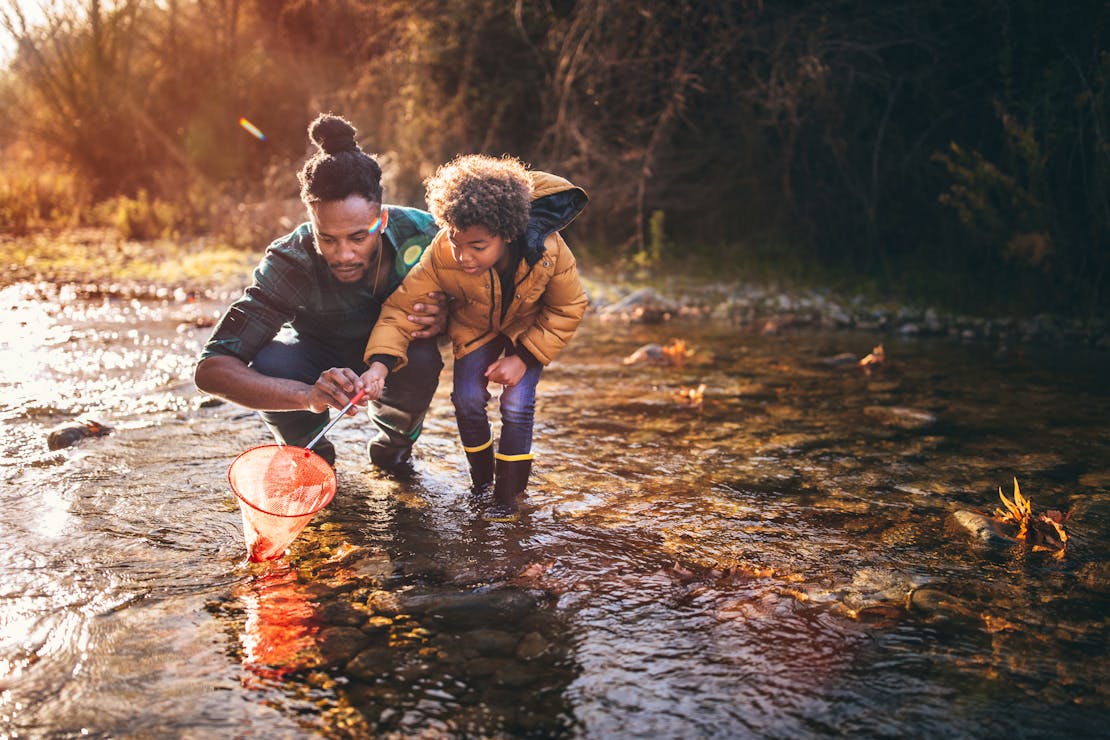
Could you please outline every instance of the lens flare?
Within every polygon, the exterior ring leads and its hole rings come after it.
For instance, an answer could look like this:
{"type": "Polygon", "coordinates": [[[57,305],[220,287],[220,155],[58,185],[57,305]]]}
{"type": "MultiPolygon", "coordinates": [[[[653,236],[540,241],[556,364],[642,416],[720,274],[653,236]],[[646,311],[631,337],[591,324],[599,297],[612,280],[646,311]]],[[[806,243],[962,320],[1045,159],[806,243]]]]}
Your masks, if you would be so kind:
{"type": "Polygon", "coordinates": [[[384,207],[381,207],[379,217],[374,220],[368,227],[368,232],[371,236],[382,230],[388,222],[388,209],[384,207]]]}
{"type": "Polygon", "coordinates": [[[266,137],[258,128],[245,118],[241,117],[239,120],[239,125],[251,134],[261,141],[266,141],[266,137]]]}

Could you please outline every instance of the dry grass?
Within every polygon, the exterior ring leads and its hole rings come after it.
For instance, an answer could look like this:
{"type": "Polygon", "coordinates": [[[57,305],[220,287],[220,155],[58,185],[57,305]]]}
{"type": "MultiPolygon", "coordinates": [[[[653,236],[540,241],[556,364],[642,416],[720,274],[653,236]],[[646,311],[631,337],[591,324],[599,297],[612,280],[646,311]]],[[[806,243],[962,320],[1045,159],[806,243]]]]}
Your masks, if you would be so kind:
{"type": "Polygon", "coordinates": [[[245,284],[260,255],[257,251],[239,249],[204,238],[142,242],[121,239],[115,230],[86,228],[57,232],[41,232],[22,236],[0,235],[0,286],[22,281],[45,281],[59,283],[135,283],[192,288],[213,288],[245,284]]]}

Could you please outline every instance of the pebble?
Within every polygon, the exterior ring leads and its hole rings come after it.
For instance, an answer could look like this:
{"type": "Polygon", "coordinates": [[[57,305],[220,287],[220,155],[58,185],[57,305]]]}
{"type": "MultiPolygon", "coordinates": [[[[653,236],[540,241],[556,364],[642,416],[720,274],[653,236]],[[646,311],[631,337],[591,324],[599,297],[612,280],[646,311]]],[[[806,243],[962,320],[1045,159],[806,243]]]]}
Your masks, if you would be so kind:
{"type": "Polygon", "coordinates": [[[887,426],[891,426],[909,430],[918,430],[931,426],[936,423],[938,417],[928,412],[906,407],[867,406],[863,409],[864,414],[887,426]]]}
{"type": "Polygon", "coordinates": [[[91,420],[76,420],[59,425],[48,431],[47,438],[48,449],[55,451],[69,447],[86,438],[107,436],[112,430],[110,427],[91,420]]]}
{"type": "Polygon", "coordinates": [[[994,545],[1009,545],[1014,544],[1018,541],[1002,533],[997,523],[991,518],[985,515],[966,510],[958,510],[952,514],[952,518],[961,528],[983,543],[994,545]]]}

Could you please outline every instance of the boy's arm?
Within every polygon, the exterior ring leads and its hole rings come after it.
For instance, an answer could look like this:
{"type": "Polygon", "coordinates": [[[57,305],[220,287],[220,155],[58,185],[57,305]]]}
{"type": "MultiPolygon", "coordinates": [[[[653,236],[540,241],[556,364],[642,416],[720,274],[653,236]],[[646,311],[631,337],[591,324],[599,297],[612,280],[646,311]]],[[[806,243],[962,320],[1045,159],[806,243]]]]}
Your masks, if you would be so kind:
{"type": "MultiPolygon", "coordinates": [[[[442,293],[432,257],[438,239],[425,251],[419,263],[411,270],[398,287],[387,299],[375,324],[363,354],[363,359],[368,365],[377,354],[398,358],[393,370],[401,369],[407,362],[407,348],[415,332],[423,328],[421,324],[410,320],[409,315],[414,313],[414,304],[428,301],[429,294],[442,293]]],[[[439,310],[447,310],[441,301],[439,310]]]]}
{"type": "Polygon", "coordinates": [[[534,325],[523,332],[517,339],[517,344],[543,365],[548,365],[570,340],[586,312],[588,301],[580,280],[574,256],[559,234],[553,234],[559,244],[555,272],[545,290],[542,307],[534,325]]]}

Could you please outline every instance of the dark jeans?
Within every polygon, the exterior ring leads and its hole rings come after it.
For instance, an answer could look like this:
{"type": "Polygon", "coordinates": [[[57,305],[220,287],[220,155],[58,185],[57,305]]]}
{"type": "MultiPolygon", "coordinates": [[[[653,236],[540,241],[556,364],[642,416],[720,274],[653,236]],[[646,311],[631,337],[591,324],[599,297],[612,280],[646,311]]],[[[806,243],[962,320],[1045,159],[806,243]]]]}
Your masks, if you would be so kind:
{"type": "MultiPolygon", "coordinates": [[[[443,364],[436,338],[413,340],[409,347],[407,366],[389,376],[380,399],[370,404],[370,415],[378,430],[368,447],[371,462],[380,467],[391,468],[409,459],[414,441],[419,437],[428,408],[436,390],[443,364]]],[[[265,375],[313,384],[322,372],[333,367],[348,367],[360,374],[367,369],[361,357],[362,347],[353,348],[352,352],[344,353],[319,341],[284,330],[256,356],[250,367],[265,375]]],[[[329,421],[330,412],[287,411],[259,413],[278,443],[305,446],[329,421]]],[[[313,449],[329,463],[334,463],[335,451],[331,442],[324,438],[313,449]]]]}
{"type": "MultiPolygon", "coordinates": [[[[488,388],[488,380],[484,374],[488,366],[502,355],[507,340],[499,337],[455,361],[453,370],[454,384],[451,398],[456,410],[456,419],[462,443],[466,447],[478,447],[489,441],[492,434],[486,410],[487,403],[491,398],[488,388]]],[[[497,451],[504,455],[521,455],[530,453],[533,434],[536,389],[543,367],[538,365],[527,369],[517,386],[503,388],[500,396],[501,434],[497,451]]]]}

